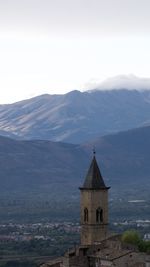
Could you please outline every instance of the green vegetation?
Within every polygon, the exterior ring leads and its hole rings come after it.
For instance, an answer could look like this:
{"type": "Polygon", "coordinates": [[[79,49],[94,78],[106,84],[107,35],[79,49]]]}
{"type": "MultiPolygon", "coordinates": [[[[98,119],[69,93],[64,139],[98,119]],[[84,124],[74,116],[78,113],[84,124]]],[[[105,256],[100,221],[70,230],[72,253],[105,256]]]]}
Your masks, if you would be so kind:
{"type": "Polygon", "coordinates": [[[127,230],[129,231],[125,231],[122,236],[122,240],[125,244],[126,243],[134,245],[138,245],[141,239],[139,233],[137,231],[133,230],[127,230]]]}
{"type": "Polygon", "coordinates": [[[129,231],[125,231],[122,236],[122,241],[125,243],[137,246],[140,252],[143,252],[150,253],[150,241],[148,241],[141,239],[141,238],[138,232],[134,230],[127,230],[129,231]]]}
{"type": "Polygon", "coordinates": [[[15,224],[11,223],[7,224],[0,224],[0,267],[25,267],[23,266],[31,267],[35,267],[42,262],[49,260],[53,257],[55,257],[63,255],[65,251],[79,243],[79,228],[78,224],[74,224],[70,222],[66,222],[62,223],[48,223],[26,224],[15,224]]]}
{"type": "Polygon", "coordinates": [[[39,266],[35,263],[27,261],[8,261],[10,262],[5,262],[1,264],[0,262],[0,267],[37,267],[39,266]]]}
{"type": "Polygon", "coordinates": [[[38,240],[34,239],[29,241],[21,241],[23,242],[17,241],[6,241],[0,242],[0,255],[3,257],[11,256],[12,255],[17,257],[18,255],[20,256],[24,256],[27,258],[28,256],[32,257],[45,256],[59,256],[64,254],[64,252],[75,245],[79,239],[77,234],[73,234],[69,233],[68,236],[65,233],[58,236],[58,232],[56,237],[54,241],[48,240],[38,240]]]}

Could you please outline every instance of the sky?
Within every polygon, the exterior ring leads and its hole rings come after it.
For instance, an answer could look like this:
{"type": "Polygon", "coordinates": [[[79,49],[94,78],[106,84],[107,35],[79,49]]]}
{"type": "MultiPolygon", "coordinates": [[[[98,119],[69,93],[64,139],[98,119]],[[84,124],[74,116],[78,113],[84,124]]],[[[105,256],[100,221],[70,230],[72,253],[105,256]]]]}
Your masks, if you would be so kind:
{"type": "Polygon", "coordinates": [[[104,81],[114,76],[127,75],[127,77],[140,77],[143,82],[144,78],[150,79],[150,0],[35,0],[0,0],[0,103],[10,103],[38,95],[47,93],[52,94],[62,94],[72,90],[85,90],[92,87],[96,87],[99,84],[106,84],[104,81]]]}

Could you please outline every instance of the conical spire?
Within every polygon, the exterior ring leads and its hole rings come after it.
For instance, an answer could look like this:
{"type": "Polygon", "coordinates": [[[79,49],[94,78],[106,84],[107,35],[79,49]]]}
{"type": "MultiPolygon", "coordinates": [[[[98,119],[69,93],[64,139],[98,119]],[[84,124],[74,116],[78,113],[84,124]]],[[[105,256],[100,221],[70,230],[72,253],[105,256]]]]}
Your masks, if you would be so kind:
{"type": "Polygon", "coordinates": [[[80,189],[109,189],[109,187],[105,187],[107,186],[105,184],[99,168],[95,157],[95,150],[93,153],[94,155],[89,169],[87,174],[82,188],[80,189]]]}

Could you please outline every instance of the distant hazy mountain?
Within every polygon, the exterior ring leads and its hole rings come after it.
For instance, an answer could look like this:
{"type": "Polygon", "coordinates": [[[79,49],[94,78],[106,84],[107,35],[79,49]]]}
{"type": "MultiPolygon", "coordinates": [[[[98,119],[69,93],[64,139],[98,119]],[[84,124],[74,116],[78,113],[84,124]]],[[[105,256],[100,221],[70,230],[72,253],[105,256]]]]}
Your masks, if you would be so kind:
{"type": "Polygon", "coordinates": [[[75,91],[62,95],[44,95],[9,105],[0,105],[0,130],[3,135],[24,139],[40,139],[73,143],[81,143],[91,139],[91,140],[97,137],[114,132],[125,130],[145,125],[149,125],[150,121],[150,91],[127,90],[123,89],[121,90],[102,91],[96,90],[84,92],[75,91]]]}
{"type": "Polygon", "coordinates": [[[4,137],[0,137],[0,199],[13,195],[18,198],[19,193],[22,199],[25,194],[30,199],[36,197],[45,199],[62,200],[66,198],[70,199],[78,195],[78,187],[82,184],[92,157],[92,147],[96,146],[97,155],[96,155],[102,174],[105,179],[106,184],[112,187],[111,191],[113,196],[126,194],[138,197],[149,195],[150,185],[150,166],[149,162],[150,156],[150,127],[145,127],[100,138],[93,142],[81,146],[61,143],[56,143],[48,141],[17,141],[4,137]]]}

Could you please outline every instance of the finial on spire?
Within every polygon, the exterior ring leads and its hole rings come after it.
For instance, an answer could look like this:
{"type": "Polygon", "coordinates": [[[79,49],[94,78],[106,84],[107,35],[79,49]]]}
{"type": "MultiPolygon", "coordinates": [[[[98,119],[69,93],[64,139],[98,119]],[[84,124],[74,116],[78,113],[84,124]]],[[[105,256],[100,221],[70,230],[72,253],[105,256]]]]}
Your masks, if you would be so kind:
{"type": "Polygon", "coordinates": [[[95,157],[96,152],[95,147],[93,147],[93,154],[95,157]]]}

